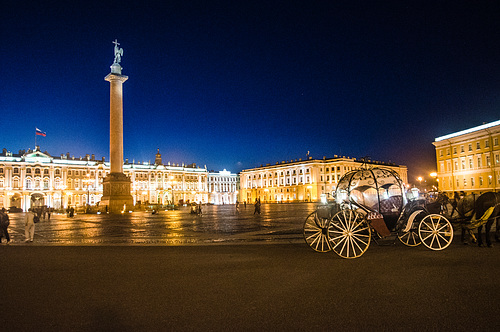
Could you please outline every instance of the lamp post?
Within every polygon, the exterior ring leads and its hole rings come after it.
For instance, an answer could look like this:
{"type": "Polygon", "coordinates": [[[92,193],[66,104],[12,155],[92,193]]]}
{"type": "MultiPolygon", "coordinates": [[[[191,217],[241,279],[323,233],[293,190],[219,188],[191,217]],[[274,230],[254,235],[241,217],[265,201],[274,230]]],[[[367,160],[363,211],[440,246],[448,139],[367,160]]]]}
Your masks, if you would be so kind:
{"type": "Polygon", "coordinates": [[[432,172],[431,174],[430,172],[430,176],[433,180],[433,185],[437,191],[438,189],[439,191],[438,184],[437,174],[436,172],[432,172]]]}
{"type": "Polygon", "coordinates": [[[60,209],[63,210],[64,208],[64,204],[63,199],[64,195],[64,191],[66,188],[66,186],[65,185],[61,185],[60,187],[61,191],[61,198],[60,209]]]}
{"type": "Polygon", "coordinates": [[[88,172],[87,177],[84,181],[84,182],[87,186],[87,202],[86,213],[89,213],[90,207],[90,185],[92,181],[90,178],[90,172],[89,174],[88,172]]]}
{"type": "Polygon", "coordinates": [[[174,191],[174,187],[176,183],[177,182],[173,180],[174,178],[174,176],[170,176],[170,181],[168,182],[171,188],[172,194],[172,204],[174,208],[175,204],[175,200],[174,191]]]}

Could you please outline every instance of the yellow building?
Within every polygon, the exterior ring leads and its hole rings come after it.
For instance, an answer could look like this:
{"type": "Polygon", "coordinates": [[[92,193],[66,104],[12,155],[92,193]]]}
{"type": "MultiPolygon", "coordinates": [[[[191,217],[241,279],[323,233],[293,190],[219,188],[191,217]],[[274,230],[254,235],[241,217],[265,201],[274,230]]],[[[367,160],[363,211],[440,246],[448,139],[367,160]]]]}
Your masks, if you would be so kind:
{"type": "MultiPolygon", "coordinates": [[[[21,151],[15,154],[4,149],[0,157],[0,207],[15,207],[27,211],[30,207],[44,206],[57,209],[71,207],[97,206],[103,194],[103,179],[110,171],[109,163],[103,159],[97,160],[92,156],[87,155],[83,158],[75,158],[68,155],[52,156],[46,152],[41,152],[38,146],[35,150],[21,151]]],[[[160,204],[164,205],[182,202],[208,202],[208,172],[206,168],[198,168],[195,164],[185,165],[162,163],[159,151],[154,164],[146,163],[129,163],[128,158],[122,167],[124,172],[131,180],[131,194],[134,200],[134,204],[160,204]]]]}
{"type": "Polygon", "coordinates": [[[467,192],[482,193],[488,191],[497,191],[500,187],[500,147],[499,143],[500,135],[500,120],[436,138],[433,144],[436,150],[437,168],[437,174],[440,190],[450,193],[462,191],[467,192]]]}
{"type": "MultiPolygon", "coordinates": [[[[259,197],[262,203],[266,202],[270,203],[312,201],[318,201],[326,199],[331,195],[341,177],[347,172],[360,168],[365,162],[353,158],[336,156],[332,158],[314,159],[312,158],[278,162],[274,165],[269,164],[251,169],[243,170],[240,174],[240,200],[252,203],[259,197]]],[[[403,182],[407,183],[407,167],[398,165],[367,161],[368,166],[381,166],[391,168],[399,174],[403,182]]]]}

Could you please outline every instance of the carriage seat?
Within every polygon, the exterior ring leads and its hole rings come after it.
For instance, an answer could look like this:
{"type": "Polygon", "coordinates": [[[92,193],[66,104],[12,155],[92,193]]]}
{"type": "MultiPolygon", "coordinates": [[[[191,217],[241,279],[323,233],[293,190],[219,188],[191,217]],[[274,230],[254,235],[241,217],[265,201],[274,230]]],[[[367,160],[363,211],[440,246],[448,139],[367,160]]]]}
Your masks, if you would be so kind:
{"type": "Polygon", "coordinates": [[[402,196],[400,195],[395,195],[397,196],[392,196],[387,199],[380,201],[380,210],[379,212],[384,215],[398,214],[401,212],[402,202],[402,196]]]}

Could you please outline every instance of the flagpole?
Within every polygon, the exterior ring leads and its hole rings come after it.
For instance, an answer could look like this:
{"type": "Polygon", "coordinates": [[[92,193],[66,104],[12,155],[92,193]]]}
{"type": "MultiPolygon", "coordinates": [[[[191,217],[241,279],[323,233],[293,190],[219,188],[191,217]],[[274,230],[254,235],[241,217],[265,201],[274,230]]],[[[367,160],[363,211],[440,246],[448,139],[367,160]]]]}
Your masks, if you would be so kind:
{"type": "Polygon", "coordinates": [[[36,130],[35,131],[35,151],[36,149],[36,141],[37,137],[36,130]]]}

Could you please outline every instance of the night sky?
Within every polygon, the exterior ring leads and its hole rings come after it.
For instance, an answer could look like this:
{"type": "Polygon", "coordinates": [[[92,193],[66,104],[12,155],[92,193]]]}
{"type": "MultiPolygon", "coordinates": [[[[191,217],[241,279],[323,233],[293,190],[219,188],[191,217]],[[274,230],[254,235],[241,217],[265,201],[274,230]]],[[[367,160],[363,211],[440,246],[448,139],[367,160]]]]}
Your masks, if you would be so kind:
{"type": "Polygon", "coordinates": [[[2,124],[0,146],[14,152],[35,147],[35,126],[48,133],[46,137],[37,137],[37,145],[55,156],[68,152],[76,157],[92,154],[109,159],[109,83],[104,80],[114,59],[112,40],[118,39],[124,52],[121,64],[129,80],[124,83],[124,157],[132,161],[152,161],[158,147],[165,162],[193,164],[213,170],[227,169],[234,172],[268,163],[306,157],[308,150],[314,158],[338,155],[394,162],[408,166],[410,179],[435,171],[434,138],[500,119],[500,1],[494,1],[106,1],[43,1],[3,0],[0,9],[0,104],[2,124]]]}

